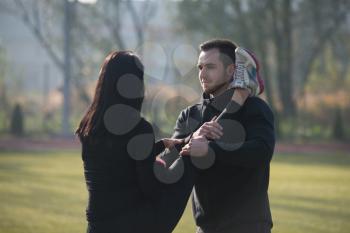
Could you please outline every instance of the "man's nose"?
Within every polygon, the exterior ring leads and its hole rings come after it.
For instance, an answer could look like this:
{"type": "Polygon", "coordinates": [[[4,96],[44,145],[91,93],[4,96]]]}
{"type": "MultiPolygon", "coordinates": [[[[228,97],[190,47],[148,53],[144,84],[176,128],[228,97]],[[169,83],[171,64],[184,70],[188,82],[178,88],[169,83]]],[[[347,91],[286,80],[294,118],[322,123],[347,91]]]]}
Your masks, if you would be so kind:
{"type": "Polygon", "coordinates": [[[206,76],[206,73],[204,67],[203,69],[199,71],[199,77],[201,81],[205,80],[206,76]]]}

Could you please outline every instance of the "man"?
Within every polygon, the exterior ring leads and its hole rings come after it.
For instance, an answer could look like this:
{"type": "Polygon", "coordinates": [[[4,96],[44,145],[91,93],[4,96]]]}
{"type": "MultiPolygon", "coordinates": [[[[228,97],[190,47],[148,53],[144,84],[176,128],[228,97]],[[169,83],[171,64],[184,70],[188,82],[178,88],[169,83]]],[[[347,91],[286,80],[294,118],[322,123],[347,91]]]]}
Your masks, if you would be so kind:
{"type": "MultiPolygon", "coordinates": [[[[269,172],[269,164],[272,157],[275,142],[274,131],[273,115],[267,104],[262,99],[253,96],[257,94],[256,89],[250,89],[251,96],[245,100],[244,93],[240,90],[241,102],[233,103],[231,98],[235,90],[231,88],[233,74],[240,75],[233,83],[233,87],[240,87],[240,81],[244,81],[244,75],[249,75],[244,64],[235,63],[235,59],[251,58],[246,60],[246,65],[253,62],[249,53],[237,53],[237,46],[230,41],[218,39],[205,42],[200,45],[200,53],[198,61],[199,79],[204,93],[202,102],[187,108],[181,112],[178,118],[173,137],[178,138],[192,138],[182,149],[180,155],[185,156],[191,155],[193,164],[198,168],[198,176],[193,191],[192,200],[193,212],[197,227],[197,233],[261,233],[270,232],[272,225],[268,196],[269,172]],[[215,123],[215,118],[224,110],[228,103],[231,103],[228,111],[215,123]]],[[[249,84],[247,85],[242,88],[249,89],[249,84]]]]}

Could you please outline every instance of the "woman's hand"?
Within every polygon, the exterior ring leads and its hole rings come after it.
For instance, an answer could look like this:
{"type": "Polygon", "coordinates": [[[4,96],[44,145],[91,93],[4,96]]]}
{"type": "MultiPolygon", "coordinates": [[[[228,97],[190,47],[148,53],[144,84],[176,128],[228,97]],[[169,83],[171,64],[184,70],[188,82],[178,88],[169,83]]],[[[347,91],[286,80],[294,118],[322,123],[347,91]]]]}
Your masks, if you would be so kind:
{"type": "Polygon", "coordinates": [[[205,156],[208,152],[208,141],[206,137],[202,136],[197,136],[199,137],[193,137],[188,144],[185,145],[180,153],[180,155],[188,155],[192,156],[197,157],[205,156]]]}
{"type": "Polygon", "coordinates": [[[184,140],[182,139],[165,138],[164,138],[162,140],[165,147],[169,149],[173,148],[175,145],[183,143],[184,140]]]}

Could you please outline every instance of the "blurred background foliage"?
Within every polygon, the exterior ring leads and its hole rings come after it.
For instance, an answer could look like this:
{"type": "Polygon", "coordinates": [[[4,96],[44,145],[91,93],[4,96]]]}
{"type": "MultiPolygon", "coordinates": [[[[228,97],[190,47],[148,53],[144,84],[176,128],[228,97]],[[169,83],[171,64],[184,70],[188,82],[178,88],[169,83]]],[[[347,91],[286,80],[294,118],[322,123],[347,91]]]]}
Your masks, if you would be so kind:
{"type": "MultiPolygon", "coordinates": [[[[13,19],[25,27],[44,53],[46,61],[40,63],[40,81],[34,89],[27,88],[27,82],[35,83],[27,69],[16,62],[18,56],[8,46],[8,40],[0,39],[0,133],[4,137],[12,132],[15,111],[20,105],[23,131],[21,135],[33,137],[38,136],[73,135],[74,130],[91,100],[99,69],[104,57],[112,50],[128,49],[134,50],[141,56],[146,68],[146,82],[147,90],[143,113],[153,124],[160,136],[170,135],[180,110],[189,105],[200,101],[201,91],[198,82],[196,66],[199,44],[212,38],[229,38],[238,44],[254,51],[260,59],[266,90],[262,97],[269,103],[275,114],[279,140],[305,141],[346,140],[350,138],[350,127],[346,119],[350,119],[350,77],[349,66],[350,44],[350,2],[345,0],[271,0],[163,1],[99,0],[89,5],[87,1],[21,0],[5,0],[0,2],[0,16],[13,19]],[[57,86],[47,80],[54,72],[58,77],[57,86]]],[[[1,33],[4,37],[6,30],[17,30],[5,22],[1,24],[1,33]]],[[[37,54],[25,54],[35,60],[37,54]]]]}

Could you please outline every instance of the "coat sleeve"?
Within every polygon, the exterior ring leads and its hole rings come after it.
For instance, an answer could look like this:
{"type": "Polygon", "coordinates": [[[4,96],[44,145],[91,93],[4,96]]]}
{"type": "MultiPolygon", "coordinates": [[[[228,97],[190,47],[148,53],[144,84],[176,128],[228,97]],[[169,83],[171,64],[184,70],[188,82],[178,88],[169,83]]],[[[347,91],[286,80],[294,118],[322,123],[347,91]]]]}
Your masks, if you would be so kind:
{"type": "Polygon", "coordinates": [[[174,132],[172,136],[172,138],[180,139],[184,139],[183,143],[176,145],[177,154],[174,150],[172,152],[168,150],[165,150],[165,151],[161,153],[160,158],[165,161],[165,162],[169,167],[178,157],[182,147],[189,142],[190,139],[192,135],[192,131],[191,128],[188,123],[189,121],[189,108],[187,108],[182,111],[181,112],[178,117],[174,128],[174,132]]]}
{"type": "MultiPolygon", "coordinates": [[[[160,181],[155,174],[155,170],[161,171],[167,173],[176,174],[176,170],[182,170],[179,162],[179,167],[175,166],[172,171],[168,170],[168,169],[178,157],[178,153],[173,151],[165,150],[164,151],[165,147],[162,141],[155,142],[155,137],[153,129],[151,125],[147,121],[144,126],[138,134],[142,136],[143,134],[146,138],[138,138],[133,145],[130,146],[131,150],[136,154],[137,153],[141,154],[140,159],[135,159],[136,167],[137,179],[138,185],[142,192],[149,198],[155,200],[161,195],[163,191],[168,185],[165,183],[160,181]],[[165,163],[166,163],[167,167],[163,167],[164,165],[158,162],[156,158],[159,153],[161,153],[160,157],[162,158],[165,163]]],[[[183,138],[188,137],[188,128],[186,128],[186,116],[187,112],[185,109],[178,118],[175,128],[175,132],[172,138],[183,138]]]]}
{"type": "Polygon", "coordinates": [[[274,121],[272,112],[266,103],[257,98],[252,98],[246,104],[243,117],[242,124],[245,135],[245,139],[241,142],[232,142],[212,141],[209,142],[209,147],[215,154],[217,161],[236,166],[253,167],[263,164],[268,164],[271,160],[273,153],[275,144],[274,121]]]}
{"type": "Polygon", "coordinates": [[[194,130],[196,126],[192,121],[196,121],[193,118],[191,121],[190,114],[190,110],[191,109],[187,108],[183,110],[179,115],[174,128],[174,132],[172,138],[183,139],[185,140],[183,145],[182,146],[188,142],[191,137],[194,130]]]}
{"type": "Polygon", "coordinates": [[[141,135],[147,135],[143,140],[141,139],[133,148],[138,151],[142,154],[143,158],[135,160],[136,166],[137,180],[140,190],[149,198],[154,199],[154,200],[158,198],[162,191],[163,185],[156,177],[153,170],[156,162],[156,157],[159,152],[163,147],[162,142],[155,143],[155,137],[153,129],[151,125],[147,123],[140,134],[141,135]]]}
{"type": "Polygon", "coordinates": [[[152,152],[156,155],[160,154],[161,152],[165,150],[165,146],[162,140],[158,140],[154,145],[154,152],[152,152]]]}

